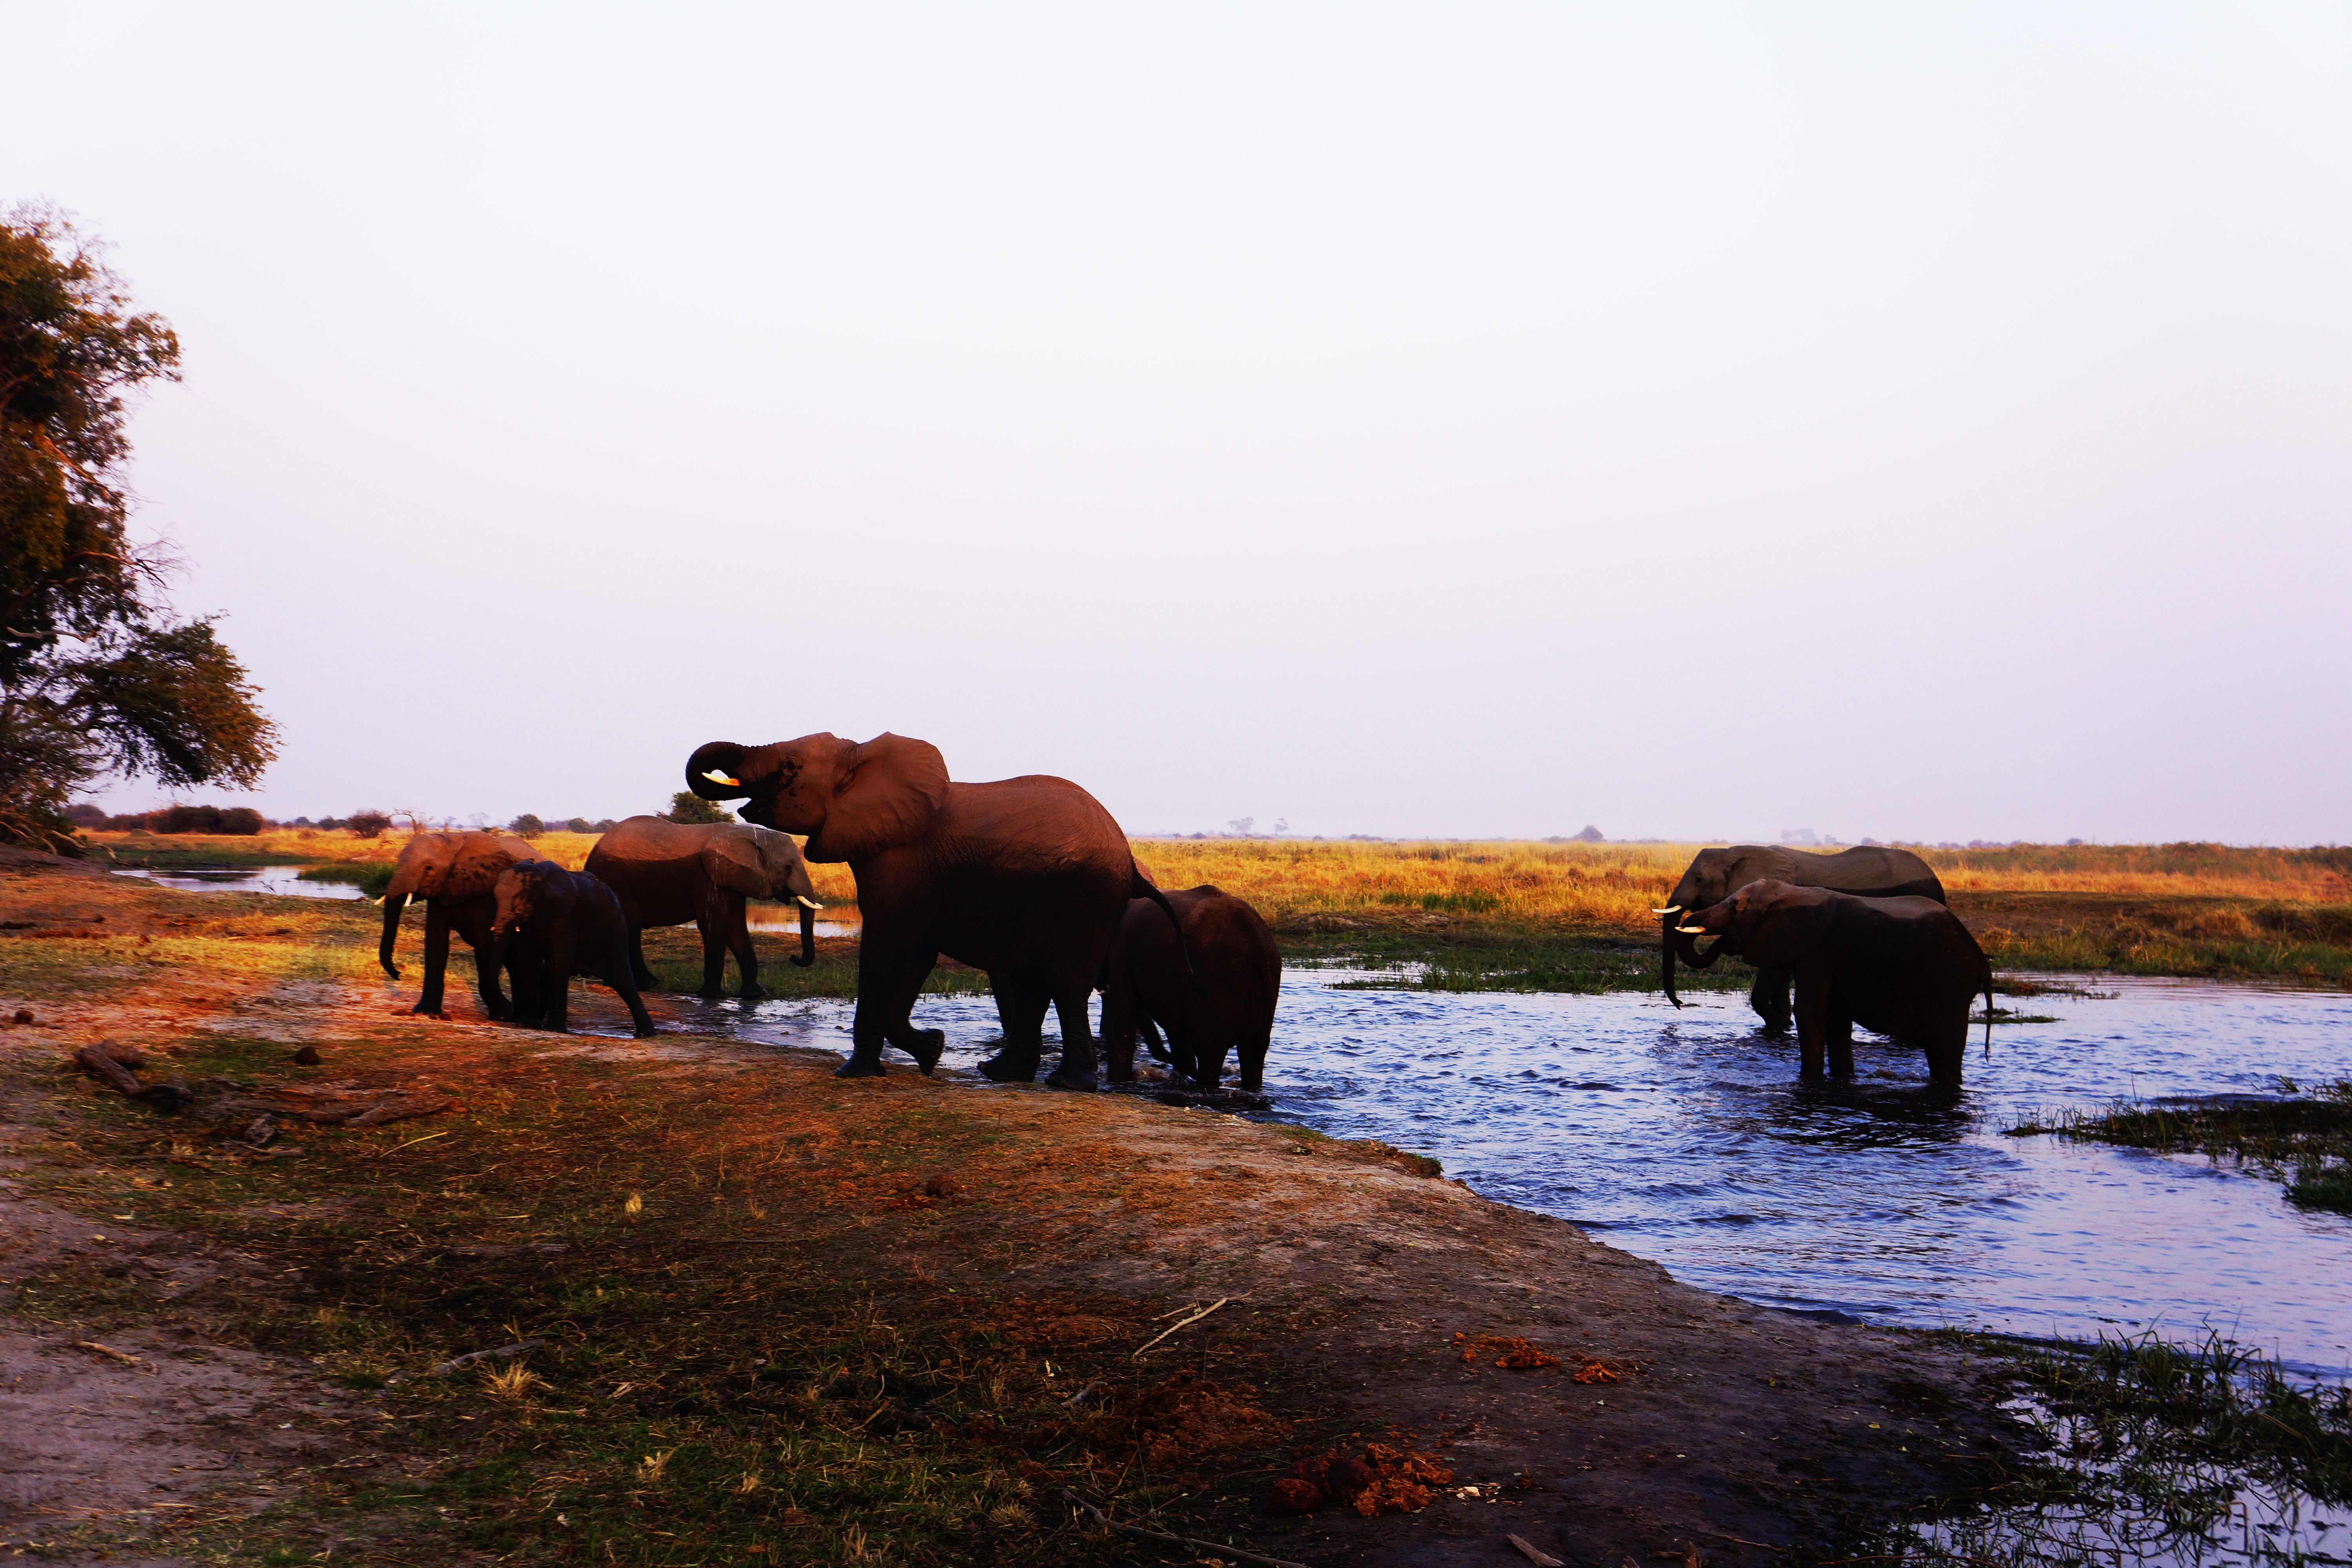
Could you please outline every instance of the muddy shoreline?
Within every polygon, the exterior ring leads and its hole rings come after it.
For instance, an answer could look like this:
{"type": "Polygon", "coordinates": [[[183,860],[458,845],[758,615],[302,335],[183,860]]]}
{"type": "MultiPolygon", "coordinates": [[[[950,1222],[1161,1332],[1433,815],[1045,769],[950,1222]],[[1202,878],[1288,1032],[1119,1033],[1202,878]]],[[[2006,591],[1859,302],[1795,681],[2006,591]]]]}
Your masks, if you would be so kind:
{"type": "MultiPolygon", "coordinates": [[[[1509,1533],[1570,1563],[1797,1561],[1834,1551],[1903,1511],[1992,1485],[2004,1465],[1999,1368],[1943,1340],[1811,1321],[1691,1289],[1563,1222],[1495,1204],[1379,1149],[1151,1102],[928,1081],[902,1065],[878,1084],[833,1080],[833,1057],[675,1032],[651,1042],[526,1034],[479,1021],[465,997],[445,1023],[394,1016],[414,989],[365,977],[366,913],[299,900],[217,900],[26,861],[0,869],[8,1014],[36,1016],[0,1033],[0,1540],[162,1562],[234,1538],[470,1562],[503,1529],[524,1562],[576,1554],[562,1487],[638,1439],[607,1432],[614,1399],[681,1445],[856,1443],[877,1474],[937,1462],[980,1489],[903,1527],[874,1491],[825,1511],[812,1476],[788,1506],[736,1485],[719,1506],[673,1481],[637,1499],[635,1561],[670,1562],[652,1520],[740,1515],[764,1562],[845,1560],[869,1540],[913,1561],[1181,1561],[1188,1553],[1105,1533],[1060,1500],[1066,1489],[1169,1531],[1311,1564],[1516,1562],[1509,1533]],[[336,1080],[431,1083],[459,1109],[381,1128],[299,1128],[294,1154],[247,1154],[203,1138],[205,1100],[168,1122],[59,1065],[100,1039],[138,1042],[164,1061],[254,1088],[336,1080]],[[728,1302],[791,1278],[834,1306],[766,1306],[749,1331],[658,1372],[677,1396],[648,1408],[583,1300],[665,1269],[728,1302]],[[1411,1439],[1456,1478],[1419,1512],[1270,1517],[1260,1509],[1273,1478],[1298,1455],[1386,1435],[1411,1439]],[[847,1281],[927,1356],[929,1383],[882,1369],[857,1396],[747,1399],[782,1363],[851,1366],[836,1300],[847,1281]],[[366,1386],[520,1331],[546,1339],[541,1392],[460,1410],[447,1378],[366,1386]],[[466,1443],[469,1476],[497,1459],[507,1491],[419,1509],[466,1443]],[[1560,1365],[1496,1368],[1457,1340],[1525,1341],[1560,1365]],[[1224,1303],[1141,1357],[1169,1321],[1224,1303]],[[335,1467],[403,1481],[352,1493],[335,1467]],[[280,1065],[303,1043],[326,1053],[320,1068],[280,1065]],[[379,1323],[334,1340],[318,1323],[379,1323]]],[[[583,1021],[601,1028],[611,999],[583,988],[583,1021]]]]}

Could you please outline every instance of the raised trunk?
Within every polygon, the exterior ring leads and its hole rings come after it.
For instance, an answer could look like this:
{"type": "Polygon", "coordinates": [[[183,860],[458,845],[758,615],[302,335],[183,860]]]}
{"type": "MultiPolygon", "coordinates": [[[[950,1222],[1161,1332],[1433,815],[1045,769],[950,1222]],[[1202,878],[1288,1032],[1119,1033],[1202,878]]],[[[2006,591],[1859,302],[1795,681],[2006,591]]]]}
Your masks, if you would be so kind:
{"type": "Polygon", "coordinates": [[[814,933],[814,910],[805,903],[800,903],[801,952],[790,960],[796,966],[806,968],[814,964],[815,951],[815,941],[814,933]]]}
{"type": "Polygon", "coordinates": [[[405,889],[395,889],[387,891],[383,900],[382,931],[379,949],[379,963],[388,976],[396,981],[402,974],[393,959],[399,921],[409,895],[405,889]]]}

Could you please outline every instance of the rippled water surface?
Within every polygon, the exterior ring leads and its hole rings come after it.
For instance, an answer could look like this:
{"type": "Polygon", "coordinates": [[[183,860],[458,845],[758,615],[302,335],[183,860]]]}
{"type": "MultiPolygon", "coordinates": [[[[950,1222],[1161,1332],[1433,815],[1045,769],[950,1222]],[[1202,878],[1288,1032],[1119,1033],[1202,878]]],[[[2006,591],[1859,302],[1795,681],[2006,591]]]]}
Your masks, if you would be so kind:
{"type": "MultiPolygon", "coordinates": [[[[1288,971],[1267,1081],[1274,1114],[1342,1136],[1376,1136],[1438,1158],[1483,1194],[1570,1219],[1704,1287],[1775,1306],[1843,1311],[1877,1321],[2076,1337],[2155,1328],[2168,1338],[2193,1338],[2207,1321],[2308,1372],[2352,1372],[2352,1219],[2294,1209],[2273,1180],[2140,1152],[2001,1135],[2034,1110],[2130,1097],[2275,1092],[2276,1074],[2309,1080],[2352,1073],[2352,998],[2339,994],[2084,977],[2094,996],[2039,995],[2011,1004],[2060,1021],[1997,1026],[1991,1060],[1973,1043],[1958,1099],[1931,1091],[1918,1051],[1862,1037],[1852,1086],[1801,1084],[1792,1043],[1761,1036],[1741,994],[1697,994],[1680,1013],[1655,994],[1560,995],[1343,990],[1334,972],[1288,971]]],[[[697,1011],[700,1021],[750,1037],[845,1048],[846,1005],[719,1004],[697,1011]]],[[[994,1047],[995,1016],[987,997],[924,997],[917,1018],[950,1033],[949,1064],[965,1067],[994,1047]]]]}

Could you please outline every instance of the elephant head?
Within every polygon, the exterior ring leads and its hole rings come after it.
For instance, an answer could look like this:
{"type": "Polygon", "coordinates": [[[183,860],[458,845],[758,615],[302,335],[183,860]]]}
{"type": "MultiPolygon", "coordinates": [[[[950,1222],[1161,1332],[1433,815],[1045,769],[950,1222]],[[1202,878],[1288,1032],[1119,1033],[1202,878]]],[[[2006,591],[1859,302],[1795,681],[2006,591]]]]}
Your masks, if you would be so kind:
{"type": "Polygon", "coordinates": [[[1796,869],[1787,852],[1766,846],[1702,848],[1670,895],[1667,907],[1652,910],[1662,919],[1662,968],[1664,994],[1678,1007],[1682,1006],[1674,986],[1676,955],[1694,968],[1705,968],[1725,951],[1719,943],[1702,960],[1690,932],[1676,931],[1689,914],[1724,901],[1743,886],[1766,879],[1784,879],[1796,869]]]}
{"type": "Polygon", "coordinates": [[[698,747],[687,763],[688,786],[700,797],[715,801],[749,799],[738,815],[763,827],[806,836],[805,858],[819,863],[856,861],[922,837],[946,804],[949,782],[943,758],[926,742],[886,733],[860,744],[823,732],[752,749],[718,741],[698,747]]]}
{"type": "Polygon", "coordinates": [[[1727,951],[1760,968],[1791,967],[1809,954],[1828,931],[1835,917],[1835,901],[1841,895],[1827,889],[1794,886],[1777,879],[1765,879],[1747,884],[1727,899],[1683,918],[1673,933],[1685,939],[1694,963],[1707,963],[1727,951]],[[1710,934],[1719,939],[1702,961],[1696,959],[1695,937],[1710,934]]]}
{"type": "Polygon", "coordinates": [[[761,826],[740,824],[713,830],[699,857],[704,872],[719,887],[751,898],[796,902],[800,910],[801,952],[791,959],[796,966],[810,967],[814,958],[814,912],[820,907],[802,853],[789,835],[761,826]]]}
{"type": "Polygon", "coordinates": [[[415,834],[403,848],[383,899],[379,962],[385,973],[395,981],[401,976],[393,956],[400,916],[411,898],[462,902],[489,894],[502,873],[512,865],[539,858],[538,853],[526,840],[491,832],[431,833],[415,834]]]}

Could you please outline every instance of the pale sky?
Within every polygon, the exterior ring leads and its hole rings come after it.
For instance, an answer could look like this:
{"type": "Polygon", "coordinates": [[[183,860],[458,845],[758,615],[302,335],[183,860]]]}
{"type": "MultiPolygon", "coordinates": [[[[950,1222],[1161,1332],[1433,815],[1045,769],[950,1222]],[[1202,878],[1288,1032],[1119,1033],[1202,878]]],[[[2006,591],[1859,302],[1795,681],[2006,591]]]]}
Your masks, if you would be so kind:
{"type": "MultiPolygon", "coordinates": [[[[2352,8],[2336,4],[591,6],[37,5],[1,4],[0,197],[62,204],[184,340],[185,375],[136,418],[141,518],[191,561],[175,603],[217,612],[285,733],[281,761],[249,804],[282,816],[379,807],[601,817],[662,807],[696,743],[896,731],[938,743],[959,779],[1054,772],[1084,784],[1133,832],[1213,829],[1239,816],[1314,835],[1723,837],[2345,841],[2352,745],[2343,650],[2352,581],[2352,8]]],[[[142,783],[104,795],[119,810],[163,799],[142,783]]]]}

